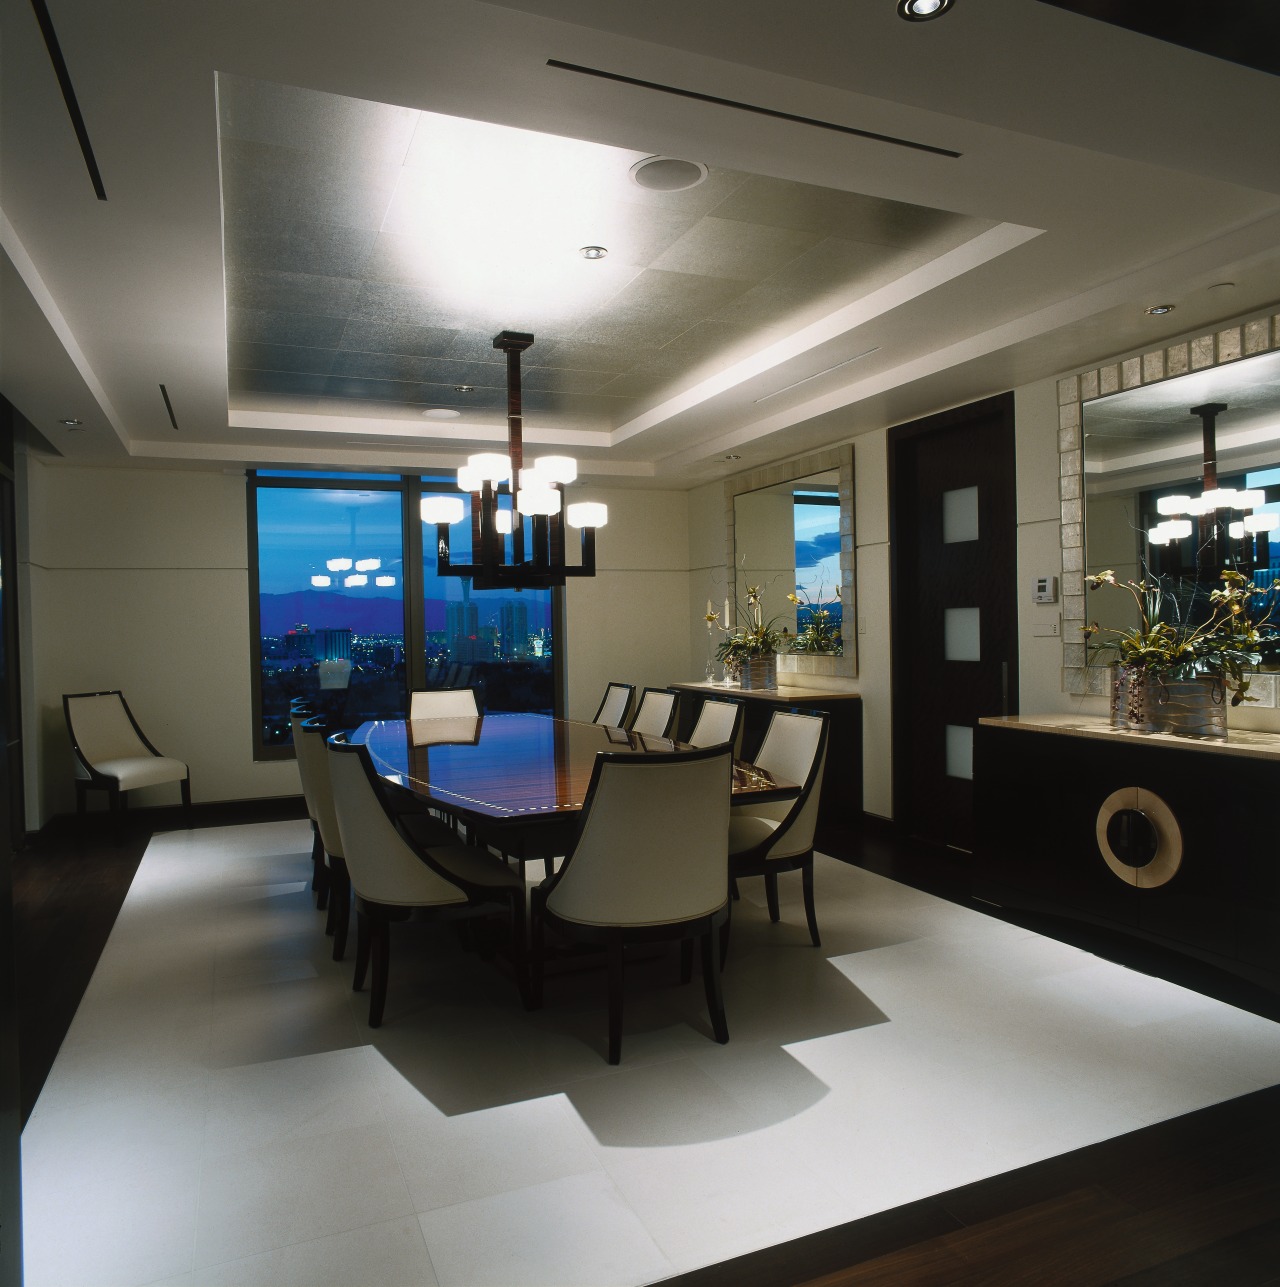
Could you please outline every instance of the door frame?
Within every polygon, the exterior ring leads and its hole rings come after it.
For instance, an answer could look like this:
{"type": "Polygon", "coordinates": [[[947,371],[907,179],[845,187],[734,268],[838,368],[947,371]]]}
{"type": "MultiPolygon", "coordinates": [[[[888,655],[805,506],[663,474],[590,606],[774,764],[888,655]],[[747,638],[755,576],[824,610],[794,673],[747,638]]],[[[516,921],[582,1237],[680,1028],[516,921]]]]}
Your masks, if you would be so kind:
{"type": "Polygon", "coordinates": [[[945,432],[975,419],[996,418],[1008,439],[1014,504],[1013,571],[1007,590],[1010,597],[1014,637],[1008,679],[1008,714],[1017,714],[1019,685],[1019,642],[1017,632],[1017,484],[1015,446],[1015,400],[1012,390],[890,428],[887,432],[887,472],[890,594],[889,598],[892,750],[891,757],[893,816],[895,827],[902,828],[907,812],[906,784],[912,771],[911,740],[906,729],[908,705],[904,698],[911,679],[910,667],[901,662],[905,646],[900,628],[905,617],[905,587],[903,582],[900,487],[905,486],[899,457],[908,445],[915,446],[921,438],[945,432]]]}

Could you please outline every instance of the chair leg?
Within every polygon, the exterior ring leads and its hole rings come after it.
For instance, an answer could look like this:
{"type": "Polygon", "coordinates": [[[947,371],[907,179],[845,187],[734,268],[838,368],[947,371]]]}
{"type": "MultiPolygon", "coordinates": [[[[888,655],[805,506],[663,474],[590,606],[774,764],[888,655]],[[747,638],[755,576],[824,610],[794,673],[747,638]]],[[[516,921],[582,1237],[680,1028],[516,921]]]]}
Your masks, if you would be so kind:
{"type": "Polygon", "coordinates": [[[693,938],[686,938],[681,941],[681,984],[688,984],[692,977],[693,955],[693,938]]]}
{"type": "Polygon", "coordinates": [[[350,879],[345,864],[342,860],[335,860],[335,867],[333,872],[334,886],[330,894],[336,905],[336,912],[332,960],[341,961],[344,957],[349,930],[351,895],[350,879]]]}
{"type": "Polygon", "coordinates": [[[623,944],[619,938],[608,946],[608,1064],[615,1065],[620,1063],[623,999],[623,944]]]}
{"type": "Polygon", "coordinates": [[[334,936],[337,921],[338,881],[333,860],[326,864],[329,873],[327,882],[328,890],[326,923],[324,931],[327,936],[334,936]]]}
{"type": "Polygon", "coordinates": [[[738,900],[740,896],[736,877],[731,877],[729,883],[730,895],[732,900],[738,900]]]}
{"type": "Polygon", "coordinates": [[[822,946],[817,925],[814,892],[812,854],[802,866],[802,886],[805,910],[812,943],[815,947],[822,946]]]}
{"type": "Polygon", "coordinates": [[[370,960],[370,917],[357,907],[356,924],[356,957],[353,990],[358,992],[364,988],[370,960]]]}
{"type": "Polygon", "coordinates": [[[180,782],[181,800],[185,818],[189,826],[191,821],[191,802],[190,781],[188,776],[180,782]]]}
{"type": "Polygon", "coordinates": [[[767,903],[770,921],[775,924],[779,922],[780,918],[777,878],[776,871],[765,872],[764,877],[767,903]]]}
{"type": "Polygon", "coordinates": [[[720,927],[713,924],[707,934],[702,937],[702,968],[708,1011],[716,1041],[721,1044],[726,1044],[729,1038],[723,1000],[720,972],[716,967],[716,959],[719,954],[720,927]]]}
{"type": "Polygon", "coordinates": [[[86,782],[78,779],[75,784],[76,790],[76,807],[78,816],[84,816],[86,812],[87,786],[86,782]]]}
{"type": "Polygon", "coordinates": [[[389,972],[389,921],[379,915],[370,919],[372,976],[370,995],[369,1026],[374,1029],[381,1026],[385,1007],[389,972]]]}
{"type": "Polygon", "coordinates": [[[530,956],[528,944],[528,929],[523,891],[517,891],[512,894],[510,914],[512,925],[512,951],[519,990],[524,1008],[529,1011],[535,1008],[530,969],[530,956]]]}
{"type": "Polygon", "coordinates": [[[733,903],[731,898],[727,904],[727,915],[724,923],[719,929],[719,969],[723,971],[728,955],[733,903]]]}
{"type": "Polygon", "coordinates": [[[534,900],[531,909],[530,980],[532,1009],[541,1009],[543,1002],[544,967],[545,963],[544,928],[543,920],[539,912],[539,901],[535,890],[534,900]]]}

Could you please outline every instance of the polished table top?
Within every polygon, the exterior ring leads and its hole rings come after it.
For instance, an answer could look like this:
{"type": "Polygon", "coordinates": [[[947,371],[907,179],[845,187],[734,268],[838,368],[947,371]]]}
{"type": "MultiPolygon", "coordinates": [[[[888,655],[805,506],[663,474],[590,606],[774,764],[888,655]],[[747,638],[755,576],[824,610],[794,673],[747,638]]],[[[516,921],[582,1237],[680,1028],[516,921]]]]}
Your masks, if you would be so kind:
{"type": "MultiPolygon", "coordinates": [[[[499,713],[476,717],[373,721],[359,726],[352,739],[367,745],[376,770],[386,779],[447,810],[478,815],[495,820],[526,822],[578,813],[587,793],[596,754],[603,751],[642,754],[682,748],[683,743],[600,725],[556,719],[545,715],[499,713]]],[[[733,762],[733,794],[736,804],[794,798],[800,787],[779,780],[743,761],[733,762]]]]}

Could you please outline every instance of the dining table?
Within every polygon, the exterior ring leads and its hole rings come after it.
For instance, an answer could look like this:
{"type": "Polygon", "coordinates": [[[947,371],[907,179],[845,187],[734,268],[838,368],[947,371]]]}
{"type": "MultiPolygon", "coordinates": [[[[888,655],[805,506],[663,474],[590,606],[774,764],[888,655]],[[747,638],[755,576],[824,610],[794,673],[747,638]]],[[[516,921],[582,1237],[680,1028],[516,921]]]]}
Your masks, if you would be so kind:
{"type": "MultiPolygon", "coordinates": [[[[542,714],[496,713],[423,719],[384,719],[366,722],[353,732],[351,740],[366,744],[375,769],[390,786],[407,791],[432,807],[469,822],[526,833],[559,823],[575,822],[583,807],[597,754],[606,752],[640,755],[691,748],[667,738],[542,714]]],[[[735,804],[763,803],[795,798],[801,786],[777,778],[747,761],[733,761],[731,793],[735,804]]]]}

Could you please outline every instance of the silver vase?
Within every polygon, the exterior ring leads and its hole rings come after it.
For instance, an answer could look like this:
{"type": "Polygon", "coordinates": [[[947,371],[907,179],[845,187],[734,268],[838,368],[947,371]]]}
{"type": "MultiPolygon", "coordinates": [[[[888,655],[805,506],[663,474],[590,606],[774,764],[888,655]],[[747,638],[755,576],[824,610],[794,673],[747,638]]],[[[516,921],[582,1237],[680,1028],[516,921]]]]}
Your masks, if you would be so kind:
{"type": "Polygon", "coordinates": [[[1158,685],[1154,707],[1154,715],[1157,731],[1188,737],[1213,740],[1227,740],[1227,704],[1225,682],[1218,676],[1197,676],[1183,680],[1165,680],[1158,685]]]}
{"type": "Polygon", "coordinates": [[[741,670],[741,686],[744,690],[777,689],[777,663],[775,653],[762,657],[755,657],[744,659],[741,670]]]}

